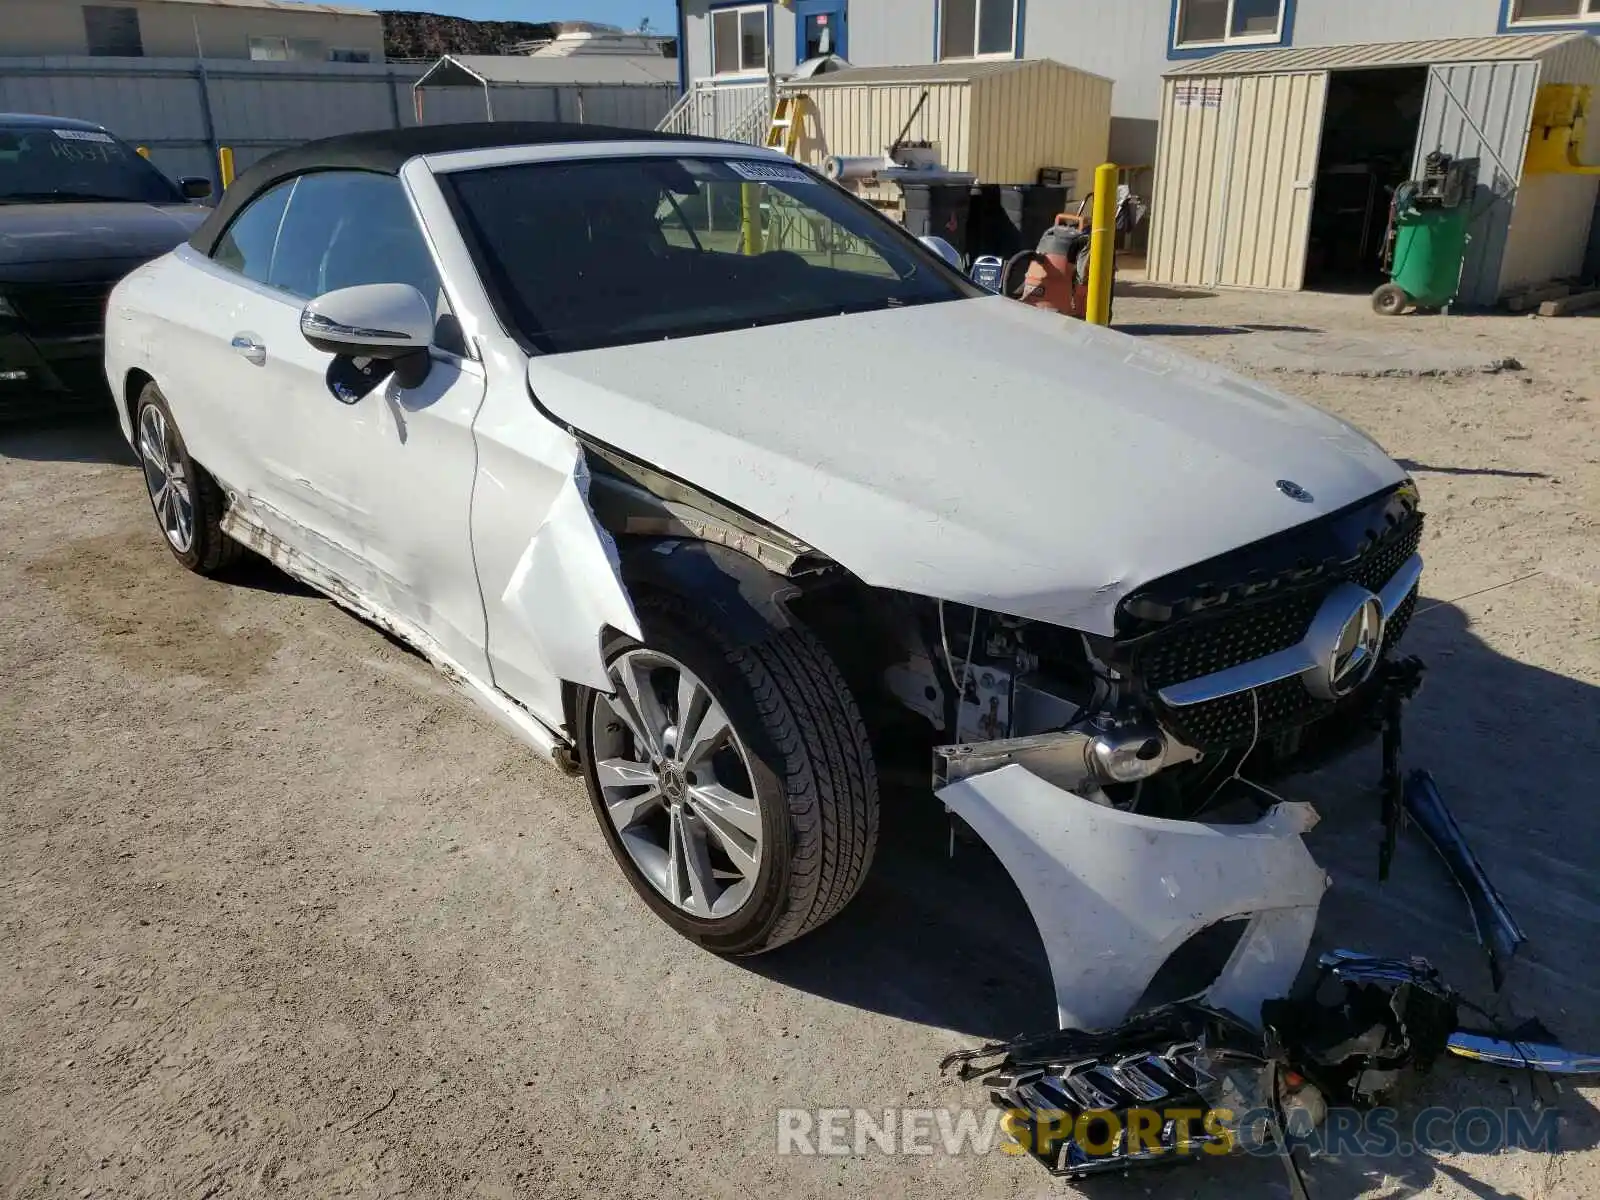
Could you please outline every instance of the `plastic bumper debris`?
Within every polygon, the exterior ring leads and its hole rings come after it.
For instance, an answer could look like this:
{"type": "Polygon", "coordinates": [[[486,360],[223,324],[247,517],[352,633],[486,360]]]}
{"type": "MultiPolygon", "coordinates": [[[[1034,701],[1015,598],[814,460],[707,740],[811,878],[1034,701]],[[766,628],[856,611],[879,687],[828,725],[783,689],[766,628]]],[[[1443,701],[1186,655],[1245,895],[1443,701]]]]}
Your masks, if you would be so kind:
{"type": "Polygon", "coordinates": [[[1367,1106],[1383,1102],[1407,1070],[1426,1072],[1444,1054],[1449,1037],[1459,1024],[1457,998],[1426,959],[1380,959],[1337,950],[1319,958],[1320,975],[1314,990],[1302,998],[1268,1001],[1261,1013],[1270,1039],[1291,1068],[1313,1081],[1325,1096],[1336,1102],[1367,1106]]]}
{"type": "Polygon", "coordinates": [[[1496,1037],[1478,1033],[1459,1031],[1448,1040],[1448,1050],[1453,1055],[1483,1064],[1528,1069],[1556,1076],[1600,1076],[1600,1055],[1577,1053],[1548,1041],[1496,1037]]]}
{"type": "Polygon", "coordinates": [[[1503,985],[1507,970],[1526,937],[1480,864],[1429,774],[1421,770],[1410,773],[1403,793],[1406,811],[1441,858],[1465,896],[1479,940],[1487,952],[1494,987],[1498,991],[1503,985]]]}

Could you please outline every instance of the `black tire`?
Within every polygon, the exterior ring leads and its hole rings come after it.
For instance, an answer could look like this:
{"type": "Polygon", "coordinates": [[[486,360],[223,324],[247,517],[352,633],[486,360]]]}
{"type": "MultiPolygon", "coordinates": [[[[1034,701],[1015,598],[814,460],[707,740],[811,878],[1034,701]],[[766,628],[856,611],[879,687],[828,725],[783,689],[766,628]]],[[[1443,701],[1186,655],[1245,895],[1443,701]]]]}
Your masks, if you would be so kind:
{"type": "MultiPolygon", "coordinates": [[[[576,729],[583,774],[595,813],[616,861],[638,894],[667,924],[704,948],[723,955],[747,955],[770,950],[814,930],[843,910],[856,894],[870,867],[877,839],[879,808],[877,777],[866,725],[840,671],[814,634],[798,627],[775,633],[757,645],[735,648],[714,624],[678,597],[640,592],[635,601],[646,648],[675,658],[705,683],[748,753],[750,779],[761,808],[765,852],[751,897],[736,913],[720,919],[699,918],[677,907],[653,886],[629,855],[606,809],[595,768],[596,692],[579,689],[576,729]]],[[[603,646],[607,665],[641,643],[616,634],[603,646]]]]}
{"type": "Polygon", "coordinates": [[[1377,314],[1385,316],[1399,316],[1411,304],[1411,297],[1398,285],[1390,283],[1381,286],[1373,293],[1372,306],[1377,314]]]}
{"type": "Polygon", "coordinates": [[[166,400],[153,381],[144,385],[135,406],[133,420],[135,453],[144,461],[140,435],[147,407],[157,409],[170,432],[172,448],[189,481],[193,511],[191,545],[182,550],[167,536],[147,477],[147,491],[162,534],[162,541],[177,560],[189,570],[207,577],[221,573],[236,562],[245,551],[242,546],[222,532],[220,525],[227,501],[223,490],[206,470],[191,458],[166,400]]]}

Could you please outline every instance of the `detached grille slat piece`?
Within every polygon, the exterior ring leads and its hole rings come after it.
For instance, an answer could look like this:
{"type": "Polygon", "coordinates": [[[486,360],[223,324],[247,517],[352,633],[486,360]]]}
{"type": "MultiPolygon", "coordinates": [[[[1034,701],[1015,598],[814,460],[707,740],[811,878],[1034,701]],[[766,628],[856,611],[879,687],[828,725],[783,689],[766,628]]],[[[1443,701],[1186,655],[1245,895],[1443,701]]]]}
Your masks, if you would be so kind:
{"type": "MultiPolygon", "coordinates": [[[[1163,689],[1276,653],[1300,643],[1329,590],[1343,578],[1376,593],[1419,549],[1423,524],[1421,513],[1414,513],[1338,575],[1282,594],[1241,601],[1235,606],[1182,619],[1138,641],[1133,650],[1133,670],[1153,698],[1163,689]]],[[[1184,743],[1202,751],[1217,751],[1249,745],[1253,737],[1265,739],[1328,715],[1338,705],[1314,697],[1296,677],[1245,692],[1179,708],[1157,704],[1163,724],[1184,743]]],[[[1417,603],[1414,592],[1389,619],[1383,650],[1390,651],[1403,634],[1417,603]]]]}

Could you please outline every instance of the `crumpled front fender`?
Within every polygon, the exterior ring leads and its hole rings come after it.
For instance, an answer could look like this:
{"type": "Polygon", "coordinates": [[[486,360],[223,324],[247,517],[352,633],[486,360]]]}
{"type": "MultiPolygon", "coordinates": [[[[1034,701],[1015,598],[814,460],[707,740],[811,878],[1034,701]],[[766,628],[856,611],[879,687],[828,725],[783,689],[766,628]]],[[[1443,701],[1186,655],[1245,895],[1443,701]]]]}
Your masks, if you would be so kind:
{"type": "Polygon", "coordinates": [[[935,794],[985,841],[1013,877],[1039,928],[1052,975],[1061,1027],[1098,1030],[1124,1021],[1167,959],[1190,938],[1218,922],[1234,918],[1247,920],[1245,932],[1205,996],[1208,1003],[1258,1027],[1262,1001],[1287,994],[1304,960],[1328,879],[1300,839],[1318,820],[1310,805],[1281,803],[1252,825],[1216,825],[1151,818],[1114,809],[1051,785],[1021,766],[1011,765],[948,785],[935,794]]]}

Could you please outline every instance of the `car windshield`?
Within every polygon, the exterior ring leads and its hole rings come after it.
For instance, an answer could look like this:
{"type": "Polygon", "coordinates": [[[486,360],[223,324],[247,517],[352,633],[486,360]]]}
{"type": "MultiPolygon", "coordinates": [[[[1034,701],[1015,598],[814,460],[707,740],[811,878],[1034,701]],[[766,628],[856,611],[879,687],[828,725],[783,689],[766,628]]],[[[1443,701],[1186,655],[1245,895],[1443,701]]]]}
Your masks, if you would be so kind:
{"type": "Polygon", "coordinates": [[[501,314],[525,342],[549,354],[966,298],[984,294],[900,228],[833,185],[794,165],[752,159],[639,157],[619,159],[529,163],[447,174],[445,188],[501,314]]]}
{"type": "Polygon", "coordinates": [[[183,203],[183,198],[176,187],[130,146],[107,133],[96,130],[0,123],[0,204],[66,202],[101,200],[155,203],[183,203]]]}

